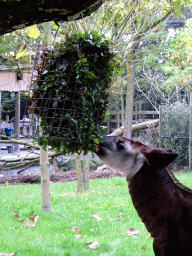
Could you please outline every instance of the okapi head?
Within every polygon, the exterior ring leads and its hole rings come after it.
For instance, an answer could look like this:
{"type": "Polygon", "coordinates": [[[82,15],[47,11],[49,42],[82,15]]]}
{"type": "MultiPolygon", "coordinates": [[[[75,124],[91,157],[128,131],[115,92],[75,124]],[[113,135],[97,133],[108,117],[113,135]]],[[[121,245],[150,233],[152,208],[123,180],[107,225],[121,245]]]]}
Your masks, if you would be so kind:
{"type": "Polygon", "coordinates": [[[171,149],[162,148],[156,149],[152,149],[138,141],[131,140],[121,137],[117,136],[107,136],[103,138],[103,143],[99,144],[97,154],[102,161],[107,165],[113,169],[121,171],[125,174],[128,181],[139,171],[144,164],[146,164],[154,170],[162,169],[171,163],[178,155],[171,149]]]}

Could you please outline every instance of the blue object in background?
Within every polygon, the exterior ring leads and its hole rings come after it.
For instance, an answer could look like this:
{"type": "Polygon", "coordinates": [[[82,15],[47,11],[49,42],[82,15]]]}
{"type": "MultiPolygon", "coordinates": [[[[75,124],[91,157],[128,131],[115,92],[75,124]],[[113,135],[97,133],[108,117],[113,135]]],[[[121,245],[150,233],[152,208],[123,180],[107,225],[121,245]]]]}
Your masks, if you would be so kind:
{"type": "Polygon", "coordinates": [[[6,137],[7,136],[11,136],[11,133],[12,129],[10,128],[5,128],[6,137]]]}
{"type": "Polygon", "coordinates": [[[13,153],[13,146],[7,146],[8,152],[9,153],[13,153]]]}

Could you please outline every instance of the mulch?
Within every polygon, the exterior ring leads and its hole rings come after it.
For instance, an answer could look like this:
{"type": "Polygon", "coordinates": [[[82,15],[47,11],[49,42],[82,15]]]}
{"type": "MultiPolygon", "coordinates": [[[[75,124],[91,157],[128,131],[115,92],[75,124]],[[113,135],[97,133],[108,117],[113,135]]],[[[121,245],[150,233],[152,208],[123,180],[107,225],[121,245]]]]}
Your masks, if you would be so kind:
{"type": "MultiPolygon", "coordinates": [[[[13,176],[6,176],[0,177],[0,184],[6,184],[7,182],[10,184],[19,184],[36,183],[40,183],[40,174],[38,173],[32,173],[28,174],[20,174],[13,176]]],[[[91,170],[89,176],[90,179],[106,178],[110,178],[119,176],[120,177],[125,177],[123,176],[125,175],[120,172],[116,171],[110,169],[105,166],[101,166],[103,167],[100,167],[96,170],[91,170]]],[[[50,175],[50,180],[53,182],[68,182],[75,181],[77,178],[75,169],[72,169],[72,170],[64,172],[51,172],[50,175]]]]}

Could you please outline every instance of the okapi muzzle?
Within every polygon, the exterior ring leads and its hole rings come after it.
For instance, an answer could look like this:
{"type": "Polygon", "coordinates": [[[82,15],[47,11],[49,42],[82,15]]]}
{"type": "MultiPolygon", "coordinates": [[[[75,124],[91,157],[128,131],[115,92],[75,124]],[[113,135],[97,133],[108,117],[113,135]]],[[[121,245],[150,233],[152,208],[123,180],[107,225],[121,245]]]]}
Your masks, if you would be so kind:
{"type": "Polygon", "coordinates": [[[97,155],[105,164],[114,169],[122,171],[126,176],[129,190],[135,209],[153,238],[153,247],[155,256],[171,256],[192,255],[191,248],[192,250],[192,190],[186,187],[178,181],[167,166],[178,156],[172,149],[152,149],[140,142],[131,140],[122,137],[108,136],[103,138],[103,143],[99,144],[97,155]]]}

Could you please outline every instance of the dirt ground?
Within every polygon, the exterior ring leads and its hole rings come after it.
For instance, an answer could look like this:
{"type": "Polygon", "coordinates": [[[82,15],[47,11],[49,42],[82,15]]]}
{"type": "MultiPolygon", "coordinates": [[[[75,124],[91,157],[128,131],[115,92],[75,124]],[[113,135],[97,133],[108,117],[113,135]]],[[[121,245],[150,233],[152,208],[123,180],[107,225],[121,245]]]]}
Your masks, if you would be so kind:
{"type": "MultiPolygon", "coordinates": [[[[10,184],[18,184],[23,183],[21,184],[30,183],[39,183],[40,181],[40,174],[38,173],[33,173],[29,174],[20,174],[12,176],[0,177],[0,184],[6,184],[7,182],[10,184]]],[[[101,166],[103,167],[100,167],[96,170],[91,170],[89,176],[90,179],[103,178],[109,178],[117,176],[124,177],[124,174],[121,173],[110,169],[105,166],[101,166]]],[[[60,172],[52,171],[50,174],[50,180],[53,182],[66,182],[75,181],[77,178],[75,169],[72,169],[72,170],[65,172],[60,172]]]]}

